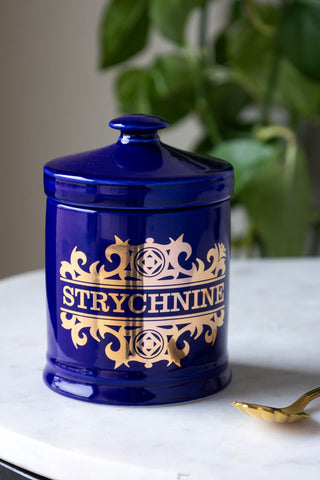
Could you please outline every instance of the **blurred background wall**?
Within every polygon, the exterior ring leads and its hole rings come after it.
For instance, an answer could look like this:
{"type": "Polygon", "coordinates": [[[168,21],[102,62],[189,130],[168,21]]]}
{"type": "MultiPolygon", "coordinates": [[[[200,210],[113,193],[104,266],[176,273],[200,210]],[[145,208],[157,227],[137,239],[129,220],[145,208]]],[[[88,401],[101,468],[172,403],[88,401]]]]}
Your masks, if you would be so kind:
{"type": "Polygon", "coordinates": [[[97,23],[105,0],[1,0],[0,30],[1,62],[0,88],[1,94],[1,193],[0,276],[5,276],[44,266],[44,236],[45,202],[42,186],[42,167],[45,162],[54,157],[99,146],[114,140],[115,135],[106,126],[106,120],[117,113],[111,90],[112,78],[97,71],[97,23]]]}
{"type": "MultiPolygon", "coordinates": [[[[118,114],[116,102],[112,90],[114,72],[106,73],[98,70],[98,32],[101,15],[107,0],[0,0],[1,11],[0,20],[1,72],[0,78],[1,108],[0,144],[1,148],[1,199],[0,278],[44,266],[44,245],[45,199],[42,184],[42,167],[45,162],[55,157],[98,147],[114,142],[118,134],[107,127],[106,122],[118,114]]],[[[190,148],[195,137],[197,126],[191,117],[183,124],[161,135],[164,140],[181,148],[190,148]]],[[[138,57],[137,62],[147,61],[154,51],[167,48],[165,41],[153,34],[149,51],[138,57]]],[[[213,27],[220,21],[216,11],[211,20],[213,27]]],[[[191,19],[190,30],[192,36],[193,25],[191,19]]]]}

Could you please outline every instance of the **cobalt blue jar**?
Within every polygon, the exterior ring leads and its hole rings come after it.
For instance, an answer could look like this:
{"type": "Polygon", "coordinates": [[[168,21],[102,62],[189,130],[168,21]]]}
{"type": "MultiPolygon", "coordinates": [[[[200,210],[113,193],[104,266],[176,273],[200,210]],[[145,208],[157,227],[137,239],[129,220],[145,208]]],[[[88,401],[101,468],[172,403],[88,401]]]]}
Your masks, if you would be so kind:
{"type": "Polygon", "coordinates": [[[44,186],[47,197],[46,240],[46,279],[48,314],[48,348],[44,379],[51,389],[63,395],[92,402],[123,405],[142,405],[163,404],[188,401],[210,395],[224,388],[230,381],[227,352],[227,333],[229,289],[230,221],[230,198],[233,188],[233,167],[225,161],[188,153],[161,143],[156,131],[167,126],[166,120],[146,115],[131,115],[111,120],[110,126],[121,131],[118,142],[110,146],[50,161],[44,166],[44,186]]]}

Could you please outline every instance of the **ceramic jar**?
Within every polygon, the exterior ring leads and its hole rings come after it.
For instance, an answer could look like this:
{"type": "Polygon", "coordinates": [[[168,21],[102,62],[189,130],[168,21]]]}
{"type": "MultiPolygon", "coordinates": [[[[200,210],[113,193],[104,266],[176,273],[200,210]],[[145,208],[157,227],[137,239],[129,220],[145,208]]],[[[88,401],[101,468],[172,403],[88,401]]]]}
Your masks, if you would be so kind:
{"type": "Polygon", "coordinates": [[[167,126],[166,120],[146,115],[131,115],[110,121],[110,126],[121,131],[119,140],[111,146],[50,161],[44,166],[44,184],[47,198],[46,233],[46,279],[48,314],[48,348],[44,379],[51,389],[64,395],[92,402],[128,405],[153,405],[187,401],[213,394],[226,386],[230,380],[227,352],[227,333],[229,289],[230,223],[230,198],[233,188],[233,167],[225,161],[185,152],[161,143],[156,131],[167,126]]]}

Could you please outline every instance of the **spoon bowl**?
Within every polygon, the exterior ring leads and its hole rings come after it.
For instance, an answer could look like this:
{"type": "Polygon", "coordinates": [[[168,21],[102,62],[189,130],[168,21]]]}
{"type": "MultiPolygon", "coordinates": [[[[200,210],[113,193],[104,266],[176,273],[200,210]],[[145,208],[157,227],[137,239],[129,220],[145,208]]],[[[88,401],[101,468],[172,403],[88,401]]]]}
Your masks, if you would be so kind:
{"type": "Polygon", "coordinates": [[[238,402],[232,402],[235,408],[249,416],[257,418],[267,422],[288,423],[297,421],[309,418],[309,415],[304,412],[288,413],[285,408],[278,408],[261,405],[252,403],[238,402]]]}
{"type": "Polygon", "coordinates": [[[241,402],[232,402],[235,408],[249,416],[254,417],[267,422],[284,423],[294,422],[309,418],[308,414],[304,412],[304,409],[309,402],[320,396],[320,387],[319,387],[304,394],[292,404],[286,407],[280,408],[251,403],[241,402]]]}

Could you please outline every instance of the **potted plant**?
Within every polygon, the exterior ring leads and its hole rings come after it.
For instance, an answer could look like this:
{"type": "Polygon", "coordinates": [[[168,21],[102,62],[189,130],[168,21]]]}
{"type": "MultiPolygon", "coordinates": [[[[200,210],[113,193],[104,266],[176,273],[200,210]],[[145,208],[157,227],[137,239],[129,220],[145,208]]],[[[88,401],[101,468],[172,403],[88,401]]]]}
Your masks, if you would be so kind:
{"type": "Polygon", "coordinates": [[[247,0],[232,0],[225,3],[227,14],[219,33],[213,36],[208,33],[208,11],[223,0],[111,0],[107,5],[101,23],[100,37],[102,70],[121,65],[114,85],[121,112],[127,113],[145,113],[162,116],[174,124],[193,113],[201,124],[202,134],[194,148],[198,152],[223,158],[231,162],[235,169],[235,190],[231,206],[244,208],[248,217],[248,228],[241,237],[234,239],[234,245],[267,256],[293,256],[319,253],[320,211],[319,184],[320,162],[317,157],[320,150],[320,0],[282,0],[278,2],[247,0]],[[148,66],[136,67],[131,62],[135,55],[147,48],[151,28],[156,30],[173,44],[170,51],[156,56],[148,66]],[[186,28],[189,18],[198,9],[198,43],[196,48],[189,43],[186,28]]]}

